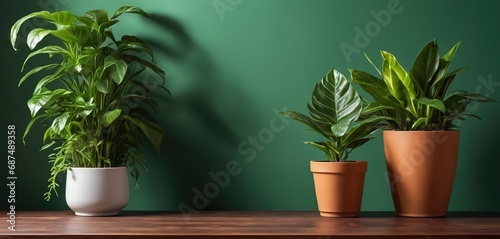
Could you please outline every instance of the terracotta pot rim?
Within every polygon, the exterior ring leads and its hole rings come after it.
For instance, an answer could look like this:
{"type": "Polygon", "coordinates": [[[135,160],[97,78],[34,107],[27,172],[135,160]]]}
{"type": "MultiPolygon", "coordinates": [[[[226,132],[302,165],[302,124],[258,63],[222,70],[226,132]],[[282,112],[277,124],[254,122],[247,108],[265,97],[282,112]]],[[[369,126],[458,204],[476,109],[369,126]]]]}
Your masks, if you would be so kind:
{"type": "Polygon", "coordinates": [[[365,173],[367,170],[367,161],[345,161],[341,162],[319,161],[310,161],[310,168],[311,172],[316,173],[365,173]]]}
{"type": "Polygon", "coordinates": [[[460,130],[458,129],[442,130],[405,130],[389,129],[384,129],[383,132],[457,132],[460,130]]]}

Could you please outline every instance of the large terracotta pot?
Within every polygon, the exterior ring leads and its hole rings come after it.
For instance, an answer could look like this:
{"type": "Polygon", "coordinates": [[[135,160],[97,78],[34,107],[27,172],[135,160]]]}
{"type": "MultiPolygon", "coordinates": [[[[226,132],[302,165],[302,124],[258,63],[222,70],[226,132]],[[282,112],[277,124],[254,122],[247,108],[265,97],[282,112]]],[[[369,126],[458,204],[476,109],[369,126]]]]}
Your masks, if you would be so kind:
{"type": "Polygon", "coordinates": [[[118,215],[123,208],[128,204],[129,196],[129,189],[128,172],[126,167],[94,168],[82,168],[72,167],[67,172],[66,193],[65,191],[67,205],[79,216],[105,216],[118,215]]]}
{"type": "Polygon", "coordinates": [[[360,210],[364,184],[365,173],[367,170],[367,161],[338,162],[318,161],[310,161],[310,167],[313,175],[318,208],[321,216],[330,217],[356,217],[360,210]]]}
{"type": "Polygon", "coordinates": [[[459,131],[393,131],[387,130],[383,132],[384,149],[391,191],[396,212],[396,215],[410,217],[437,217],[446,215],[452,189],[456,168],[458,153],[459,131]]]}

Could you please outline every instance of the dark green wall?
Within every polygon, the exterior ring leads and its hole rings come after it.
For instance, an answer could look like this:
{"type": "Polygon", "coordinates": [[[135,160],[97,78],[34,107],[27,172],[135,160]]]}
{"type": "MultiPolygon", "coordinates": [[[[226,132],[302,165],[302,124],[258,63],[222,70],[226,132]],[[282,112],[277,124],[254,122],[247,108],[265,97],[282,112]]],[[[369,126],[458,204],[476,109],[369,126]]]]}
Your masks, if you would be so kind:
{"type": "MultiPolygon", "coordinates": [[[[87,10],[101,8],[111,11],[122,5],[136,5],[153,14],[153,21],[137,17],[122,18],[126,25],[116,30],[119,35],[125,32],[145,38],[155,46],[159,64],[168,72],[168,86],[174,94],[162,101],[158,116],[167,133],[159,156],[148,144],[144,149],[149,160],[149,172],[142,174],[140,189],[132,191],[128,210],[179,210],[179,204],[195,209],[265,210],[316,210],[312,178],[308,164],[311,159],[323,159],[320,152],[300,142],[320,138],[313,133],[306,132],[304,126],[276,115],[275,111],[290,109],[305,112],[313,85],[332,67],[348,75],[348,68],[371,69],[361,53],[366,52],[376,60],[381,49],[394,53],[406,68],[425,43],[436,38],[444,51],[462,39],[462,44],[453,66],[469,66],[452,87],[486,94],[500,102],[500,67],[499,63],[500,21],[498,1],[416,0],[199,0],[98,1],[38,0],[17,5],[11,1],[0,1],[4,11],[1,17],[1,94],[4,107],[2,127],[15,123],[19,136],[30,117],[25,103],[32,91],[33,83],[17,87],[22,61],[28,53],[25,46],[15,53],[8,44],[9,27],[19,18],[33,11],[66,9],[81,14],[87,10]],[[231,174],[225,185],[214,187],[216,182],[210,174],[221,176],[229,170],[231,174]],[[210,188],[208,199],[200,198],[195,192],[204,192],[205,187],[210,188]]],[[[499,123],[500,103],[470,108],[483,120],[470,119],[461,125],[459,162],[450,207],[451,211],[500,211],[500,173],[499,123]]],[[[17,182],[16,193],[18,209],[66,209],[63,186],[60,190],[60,196],[49,202],[42,201],[48,176],[47,151],[39,152],[41,144],[40,132],[34,132],[25,145],[17,141],[17,182]]],[[[393,205],[386,179],[381,137],[352,154],[352,159],[361,159],[369,162],[362,207],[363,211],[392,211],[393,205]]],[[[6,178],[6,162],[1,164],[2,178],[6,178]]],[[[7,188],[3,185],[1,196],[7,198],[7,188]]]]}

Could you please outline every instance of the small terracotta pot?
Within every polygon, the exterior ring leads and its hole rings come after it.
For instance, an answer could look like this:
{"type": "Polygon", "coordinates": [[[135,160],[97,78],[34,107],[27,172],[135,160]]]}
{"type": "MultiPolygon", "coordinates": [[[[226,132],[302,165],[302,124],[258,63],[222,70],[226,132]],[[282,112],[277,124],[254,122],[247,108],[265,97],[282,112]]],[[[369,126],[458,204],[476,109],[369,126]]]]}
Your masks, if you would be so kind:
{"type": "Polygon", "coordinates": [[[336,162],[322,161],[311,161],[310,164],[311,171],[313,174],[316,196],[320,215],[326,217],[356,217],[360,210],[364,184],[365,173],[367,170],[367,161],[361,161],[336,162]]]}
{"type": "Polygon", "coordinates": [[[456,168],[458,153],[459,131],[393,131],[385,130],[383,134],[384,148],[389,179],[393,201],[397,215],[408,217],[437,217],[446,215],[452,189],[456,168]]]}

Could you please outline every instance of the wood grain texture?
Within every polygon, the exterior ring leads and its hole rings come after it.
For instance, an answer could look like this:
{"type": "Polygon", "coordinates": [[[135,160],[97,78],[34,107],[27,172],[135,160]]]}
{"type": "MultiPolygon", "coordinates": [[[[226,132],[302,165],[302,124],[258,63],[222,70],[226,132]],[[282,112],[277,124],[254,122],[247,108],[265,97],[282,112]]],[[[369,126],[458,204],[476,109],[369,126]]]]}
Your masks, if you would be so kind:
{"type": "Polygon", "coordinates": [[[107,217],[86,217],[74,216],[71,211],[33,211],[33,212],[16,212],[16,232],[7,231],[7,221],[2,219],[3,225],[0,229],[0,238],[79,238],[207,238],[312,238],[316,239],[351,238],[488,238],[500,238],[500,217],[496,215],[484,215],[480,217],[460,216],[456,215],[439,218],[404,218],[386,214],[362,214],[356,218],[330,218],[320,217],[317,212],[254,212],[232,211],[204,211],[198,214],[184,216],[180,213],[174,212],[122,212],[121,216],[107,217]]]}

